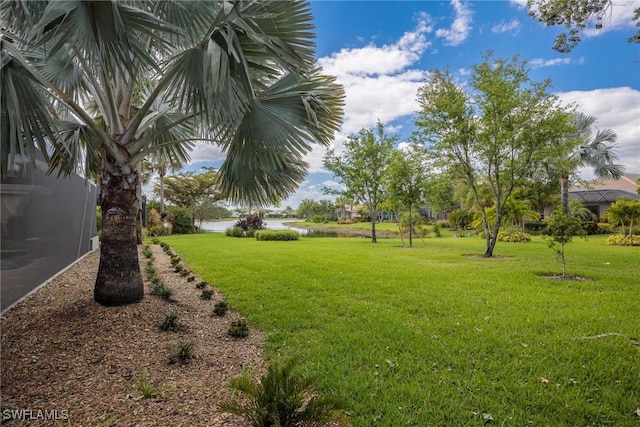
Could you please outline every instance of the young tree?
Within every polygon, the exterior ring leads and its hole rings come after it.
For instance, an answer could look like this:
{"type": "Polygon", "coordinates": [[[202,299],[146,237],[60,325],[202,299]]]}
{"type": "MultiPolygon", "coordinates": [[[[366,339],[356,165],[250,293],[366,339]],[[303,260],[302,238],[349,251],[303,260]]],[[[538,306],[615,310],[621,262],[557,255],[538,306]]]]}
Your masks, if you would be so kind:
{"type": "Polygon", "coordinates": [[[572,241],[574,236],[584,236],[586,233],[582,226],[582,221],[580,218],[566,214],[560,209],[556,208],[546,221],[547,230],[546,235],[547,235],[549,247],[555,251],[562,265],[562,277],[567,277],[566,270],[566,259],[565,246],[572,241]]]}
{"type": "MultiPolygon", "coordinates": [[[[614,7],[620,7],[611,0],[528,0],[529,15],[540,22],[549,26],[562,25],[569,30],[568,33],[562,33],[557,36],[553,49],[561,53],[569,53],[581,40],[582,31],[590,25],[597,30],[602,29],[611,15],[614,7]]],[[[632,21],[636,22],[635,26],[640,26],[640,6],[634,10],[632,21]]],[[[640,43],[640,29],[629,38],[627,42],[640,43]]]]}
{"type": "Polygon", "coordinates": [[[385,135],[382,123],[378,122],[375,129],[362,129],[358,134],[350,136],[345,144],[345,152],[341,155],[337,155],[335,150],[329,150],[323,160],[324,165],[338,180],[347,190],[340,194],[348,194],[365,204],[372,222],[372,243],[377,243],[376,229],[375,225],[377,220],[379,208],[386,198],[385,190],[385,176],[395,141],[398,137],[385,135]]]}
{"type": "Polygon", "coordinates": [[[100,262],[93,298],[102,305],[122,305],[142,300],[143,287],[136,247],[136,221],[140,204],[140,173],[142,160],[159,151],[176,153],[191,149],[196,141],[208,141],[221,146],[227,157],[220,170],[220,190],[229,200],[257,206],[291,195],[305,176],[306,164],[300,159],[312,149],[312,143],[328,144],[341,124],[344,93],[333,77],[322,75],[315,62],[314,32],[308,1],[244,1],[240,2],[131,0],[126,2],[104,1],[5,1],[1,2],[2,34],[0,41],[0,83],[1,143],[0,170],[3,175],[10,171],[17,155],[33,158],[37,145],[52,167],[65,175],[73,172],[77,164],[84,163],[87,174],[100,176],[103,229],[100,262]],[[87,107],[92,99],[98,111],[94,116],[87,107]]]}
{"type": "Polygon", "coordinates": [[[546,158],[550,141],[567,135],[570,129],[568,125],[568,113],[561,107],[557,97],[549,93],[550,82],[535,82],[530,79],[525,64],[517,60],[494,59],[487,53],[482,64],[474,65],[469,94],[456,84],[448,71],[434,71],[419,92],[420,111],[415,124],[431,147],[441,167],[446,168],[469,185],[482,219],[486,243],[484,257],[492,257],[503,215],[504,206],[515,188],[523,184],[537,164],[546,158]],[[486,210],[495,206],[496,224],[490,227],[486,210]],[[489,187],[492,201],[481,197],[481,186],[489,187]]]}
{"type": "Polygon", "coordinates": [[[413,210],[417,208],[424,200],[425,189],[428,176],[429,167],[426,158],[426,152],[423,146],[413,143],[401,149],[393,150],[386,175],[388,200],[394,208],[407,209],[408,215],[409,247],[412,247],[413,239],[413,210]]]}

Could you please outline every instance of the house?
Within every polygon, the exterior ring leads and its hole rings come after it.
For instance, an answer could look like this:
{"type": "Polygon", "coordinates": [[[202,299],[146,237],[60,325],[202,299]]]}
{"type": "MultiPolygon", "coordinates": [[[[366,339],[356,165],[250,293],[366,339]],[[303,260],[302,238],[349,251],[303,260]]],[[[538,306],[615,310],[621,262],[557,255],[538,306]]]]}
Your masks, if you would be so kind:
{"type": "Polygon", "coordinates": [[[624,175],[618,180],[610,179],[589,181],[578,186],[569,189],[569,200],[577,199],[581,201],[583,205],[596,215],[598,219],[605,215],[608,207],[621,197],[626,197],[632,199],[640,199],[637,190],[640,185],[640,174],[633,174],[629,173],[624,175]]]}

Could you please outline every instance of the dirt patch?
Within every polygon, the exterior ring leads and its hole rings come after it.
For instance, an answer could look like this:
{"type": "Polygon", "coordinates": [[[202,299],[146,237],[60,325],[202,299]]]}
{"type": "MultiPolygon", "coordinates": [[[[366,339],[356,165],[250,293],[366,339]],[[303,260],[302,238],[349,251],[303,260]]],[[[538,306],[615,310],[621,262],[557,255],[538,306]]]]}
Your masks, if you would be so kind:
{"type": "MultiPolygon", "coordinates": [[[[152,245],[156,270],[173,292],[172,303],[150,294],[151,285],[145,279],[145,297],[142,302],[125,307],[107,308],[93,302],[93,287],[99,260],[98,251],[90,254],[4,315],[1,320],[1,409],[26,410],[32,426],[52,426],[52,420],[34,419],[40,416],[56,417],[65,425],[94,426],[109,420],[105,425],[140,426],[247,426],[248,422],[234,416],[217,413],[218,403],[231,397],[232,392],[227,386],[229,379],[240,375],[244,369],[254,368],[257,377],[266,371],[263,359],[264,335],[251,327],[248,338],[234,339],[227,332],[232,321],[241,317],[231,309],[224,317],[211,316],[214,304],[225,298],[217,289],[212,300],[200,300],[201,291],[194,286],[201,278],[191,282],[174,272],[169,259],[159,246],[152,245]],[[195,342],[195,359],[184,365],[169,363],[170,353],[178,341],[195,342]],[[136,386],[142,372],[148,373],[148,384],[169,386],[161,396],[144,399],[136,386]],[[182,327],[175,332],[163,332],[157,325],[171,310],[177,314],[182,327]]],[[[140,253],[141,266],[144,274],[145,257],[140,253]]]]}

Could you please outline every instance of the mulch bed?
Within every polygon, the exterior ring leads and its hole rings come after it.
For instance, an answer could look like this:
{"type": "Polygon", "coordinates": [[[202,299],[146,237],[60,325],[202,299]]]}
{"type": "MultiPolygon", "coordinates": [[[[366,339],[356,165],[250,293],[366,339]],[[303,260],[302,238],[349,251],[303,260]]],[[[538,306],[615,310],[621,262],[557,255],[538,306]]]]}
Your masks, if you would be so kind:
{"type": "MultiPolygon", "coordinates": [[[[2,370],[0,402],[3,415],[8,409],[27,410],[30,426],[52,426],[55,422],[41,418],[58,418],[62,425],[85,426],[109,425],[128,426],[248,426],[245,420],[218,411],[217,404],[233,395],[227,381],[242,374],[244,369],[252,369],[257,377],[266,371],[263,359],[264,335],[250,326],[249,337],[233,338],[227,335],[231,322],[241,317],[231,309],[224,317],[212,316],[213,305],[225,298],[217,289],[212,300],[203,300],[195,286],[201,279],[191,282],[173,271],[169,258],[158,245],[152,245],[156,270],[173,292],[170,302],[149,294],[152,285],[145,280],[145,297],[142,302],[128,306],[107,308],[93,302],[93,288],[99,261],[99,253],[94,251],[1,317],[1,358],[2,370]],[[169,363],[172,348],[180,341],[195,343],[195,358],[187,364],[169,363]],[[136,384],[145,371],[149,384],[169,386],[159,397],[143,399],[136,384]],[[157,324],[171,311],[177,313],[182,327],[174,332],[162,331],[157,324]]],[[[25,425],[24,420],[9,420],[5,425],[25,425]]],[[[141,268],[144,276],[145,257],[140,253],[141,268]]]]}

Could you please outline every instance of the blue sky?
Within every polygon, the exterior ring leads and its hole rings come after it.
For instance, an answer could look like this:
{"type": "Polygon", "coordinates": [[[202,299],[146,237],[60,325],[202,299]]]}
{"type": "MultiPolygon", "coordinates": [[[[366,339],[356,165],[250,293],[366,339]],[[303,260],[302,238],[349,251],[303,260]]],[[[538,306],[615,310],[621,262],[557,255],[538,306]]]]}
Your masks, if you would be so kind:
{"type": "MultiPolygon", "coordinates": [[[[449,68],[462,85],[469,77],[471,66],[481,62],[483,53],[492,50],[495,56],[509,58],[515,55],[528,62],[531,79],[538,81],[551,78],[554,91],[564,103],[575,103],[580,111],[598,118],[597,127],[610,128],[617,132],[620,161],[629,173],[640,173],[640,45],[627,43],[626,39],[636,31],[631,21],[634,7],[640,6],[637,0],[619,0],[605,19],[601,30],[589,29],[584,32],[582,41],[570,54],[560,54],[552,49],[554,39],[561,29],[543,26],[529,16],[523,0],[483,1],[357,1],[315,0],[310,3],[316,27],[317,59],[326,74],[335,75],[346,90],[345,121],[332,146],[339,153],[348,135],[356,133],[361,129],[373,127],[378,120],[385,124],[386,132],[404,138],[413,130],[414,113],[417,109],[416,94],[429,70],[449,68]]],[[[282,203],[282,207],[290,206],[294,208],[305,198],[317,199],[331,198],[322,194],[322,187],[334,184],[332,175],[322,168],[322,160],[327,148],[317,147],[305,159],[310,165],[310,173],[296,194],[282,203]]],[[[191,170],[203,165],[219,166],[222,155],[216,148],[202,146],[193,150],[191,170]]],[[[590,170],[584,170],[583,177],[590,178],[590,170]]]]}

